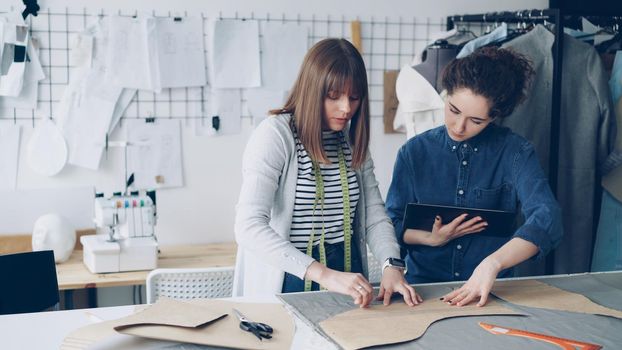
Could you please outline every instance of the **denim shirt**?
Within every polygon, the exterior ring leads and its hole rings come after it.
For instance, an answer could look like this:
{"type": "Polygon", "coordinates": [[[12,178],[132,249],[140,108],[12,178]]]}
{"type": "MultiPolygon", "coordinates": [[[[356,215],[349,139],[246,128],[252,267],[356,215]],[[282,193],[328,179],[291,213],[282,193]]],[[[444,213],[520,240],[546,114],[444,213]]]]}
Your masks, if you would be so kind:
{"type": "MultiPolygon", "coordinates": [[[[461,142],[454,141],[448,136],[445,126],[441,126],[410,139],[398,152],[390,188],[387,196],[386,207],[394,226],[398,240],[407,250],[407,280],[411,283],[419,283],[466,280],[481,261],[515,236],[533,243],[540,249],[537,258],[543,257],[560,242],[562,235],[560,208],[551,191],[546,177],[540,165],[532,145],[525,139],[506,128],[490,123],[484,130],[471,139],[461,142]],[[472,234],[457,238],[440,247],[433,247],[421,245],[406,245],[403,241],[404,230],[403,223],[404,209],[408,203],[417,203],[491,209],[520,212],[524,220],[511,237],[495,237],[472,234]]],[[[498,277],[507,277],[511,271],[504,270],[498,277]]]]}

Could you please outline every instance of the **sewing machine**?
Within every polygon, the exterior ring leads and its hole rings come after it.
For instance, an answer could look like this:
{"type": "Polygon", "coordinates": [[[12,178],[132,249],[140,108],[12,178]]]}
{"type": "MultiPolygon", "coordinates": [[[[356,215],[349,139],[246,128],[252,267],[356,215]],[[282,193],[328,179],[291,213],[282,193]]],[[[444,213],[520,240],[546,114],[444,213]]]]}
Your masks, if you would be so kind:
{"type": "Polygon", "coordinates": [[[83,235],[80,240],[83,246],[83,262],[92,273],[118,272],[155,269],[157,265],[157,258],[158,248],[154,230],[156,219],[155,190],[141,195],[138,191],[125,196],[118,192],[109,198],[104,198],[103,194],[96,194],[95,203],[95,216],[94,220],[98,233],[94,235],[83,235]]]}

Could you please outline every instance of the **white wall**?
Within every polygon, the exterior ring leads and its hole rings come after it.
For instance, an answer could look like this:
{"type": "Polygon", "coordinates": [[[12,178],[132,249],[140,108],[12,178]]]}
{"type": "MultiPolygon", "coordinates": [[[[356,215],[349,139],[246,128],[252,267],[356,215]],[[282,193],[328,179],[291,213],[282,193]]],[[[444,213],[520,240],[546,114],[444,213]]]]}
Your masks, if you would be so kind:
{"type": "MultiPolygon", "coordinates": [[[[162,190],[158,192],[158,204],[159,220],[156,230],[161,244],[222,242],[233,240],[234,209],[241,181],[241,156],[252,127],[249,119],[243,119],[243,130],[240,135],[211,138],[194,136],[191,126],[183,127],[182,144],[185,187],[178,189],[162,190]]],[[[113,10],[149,10],[179,12],[201,11],[206,14],[222,12],[223,16],[233,16],[237,11],[240,16],[250,16],[252,11],[257,17],[267,14],[306,15],[310,14],[355,17],[365,20],[390,18],[430,17],[437,20],[447,15],[536,8],[545,8],[549,2],[545,0],[473,0],[469,1],[431,0],[402,0],[398,1],[356,0],[320,0],[308,1],[274,0],[265,1],[215,0],[206,1],[176,0],[145,0],[139,1],[117,0],[41,0],[41,8],[61,9],[68,8],[101,8],[113,10]]],[[[99,191],[110,192],[121,189],[123,183],[120,151],[113,149],[102,163],[101,169],[96,172],[69,166],[55,177],[46,178],[33,173],[22,160],[19,167],[18,189],[53,187],[68,187],[82,185],[95,185],[99,191]]],[[[376,174],[380,182],[381,192],[385,195],[389,184],[396,151],[406,138],[402,135],[384,135],[381,117],[372,120],[372,151],[376,164],[376,174]]],[[[2,7],[13,6],[17,9],[22,9],[22,0],[4,0],[2,7]]],[[[22,150],[33,129],[25,123],[22,135],[22,150]]]]}

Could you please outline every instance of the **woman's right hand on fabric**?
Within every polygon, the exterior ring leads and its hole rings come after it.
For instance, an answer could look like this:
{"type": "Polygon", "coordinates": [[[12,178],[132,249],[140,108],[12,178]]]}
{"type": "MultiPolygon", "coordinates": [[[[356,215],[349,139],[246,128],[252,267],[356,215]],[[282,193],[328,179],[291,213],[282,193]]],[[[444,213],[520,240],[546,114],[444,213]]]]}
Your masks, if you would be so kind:
{"type": "Polygon", "coordinates": [[[436,247],[441,246],[456,238],[469,234],[480,232],[484,230],[488,224],[478,216],[472,219],[466,220],[467,214],[462,214],[450,222],[444,225],[441,217],[437,216],[433,225],[432,232],[419,230],[407,229],[404,235],[404,242],[408,244],[418,244],[436,247]]]}
{"type": "Polygon", "coordinates": [[[311,264],[307,270],[306,277],[318,283],[323,287],[330,291],[351,296],[356,304],[362,307],[367,307],[371,302],[374,295],[372,286],[361,273],[343,272],[331,269],[316,261],[311,264]]]}

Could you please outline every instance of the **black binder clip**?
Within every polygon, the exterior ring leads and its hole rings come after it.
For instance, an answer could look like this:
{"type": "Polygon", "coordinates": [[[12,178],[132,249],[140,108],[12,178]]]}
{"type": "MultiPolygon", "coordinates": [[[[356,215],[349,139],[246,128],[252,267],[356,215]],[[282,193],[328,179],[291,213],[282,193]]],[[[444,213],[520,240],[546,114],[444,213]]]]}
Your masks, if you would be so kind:
{"type": "Polygon", "coordinates": [[[145,122],[148,123],[155,123],[155,117],[147,117],[149,118],[145,118],[145,122]]]}
{"type": "Polygon", "coordinates": [[[23,11],[22,14],[23,19],[26,19],[29,14],[31,14],[36,17],[38,14],[39,9],[40,11],[40,6],[38,5],[37,0],[23,0],[23,2],[26,7],[23,11]]]}
{"type": "Polygon", "coordinates": [[[26,46],[16,45],[14,47],[14,57],[13,61],[16,62],[25,62],[27,58],[26,51],[26,46]]]}
{"type": "Polygon", "coordinates": [[[212,119],[212,128],[217,131],[219,130],[220,126],[220,120],[219,116],[213,116],[212,119]]]}

